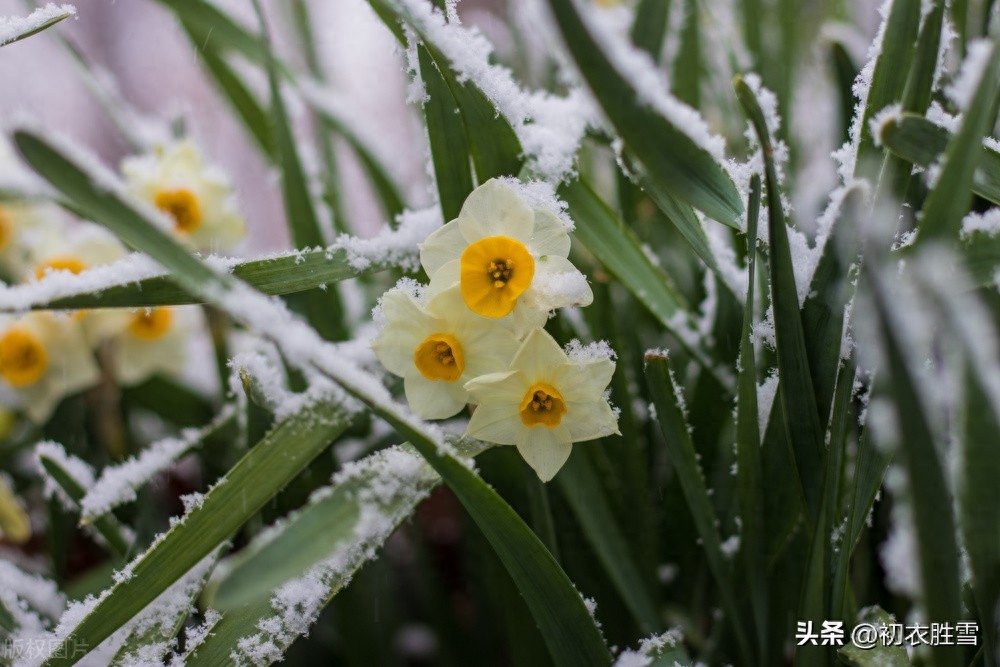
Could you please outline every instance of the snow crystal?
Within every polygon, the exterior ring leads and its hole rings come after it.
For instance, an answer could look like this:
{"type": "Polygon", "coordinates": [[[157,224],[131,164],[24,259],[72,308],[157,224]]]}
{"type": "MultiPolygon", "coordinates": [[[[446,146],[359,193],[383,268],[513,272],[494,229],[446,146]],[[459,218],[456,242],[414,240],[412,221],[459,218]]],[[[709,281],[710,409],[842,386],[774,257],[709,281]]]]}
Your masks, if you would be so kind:
{"type": "Polygon", "coordinates": [[[39,8],[26,17],[0,17],[0,46],[12,41],[27,33],[38,30],[46,24],[63,16],[76,16],[76,8],[72,5],[67,4],[59,6],[49,2],[45,7],[39,8]]]}
{"type": "Polygon", "coordinates": [[[405,211],[397,217],[399,227],[394,230],[388,227],[383,228],[377,235],[371,238],[363,239],[344,234],[339,237],[330,250],[342,249],[346,251],[350,265],[356,270],[364,270],[375,264],[391,264],[413,273],[419,269],[418,245],[431,233],[443,224],[438,206],[416,211],[405,211]]]}
{"type": "Polygon", "coordinates": [[[764,436],[777,392],[779,381],[778,370],[775,367],[770,373],[766,379],[757,388],[758,422],[760,438],[763,443],[764,436]]]}
{"type": "Polygon", "coordinates": [[[991,41],[987,39],[976,39],[969,42],[967,49],[967,55],[961,66],[959,74],[951,84],[945,89],[945,93],[957,108],[964,111],[969,105],[984,74],[993,50],[991,41]]]}
{"type": "Polygon", "coordinates": [[[184,429],[179,438],[167,438],[151,445],[139,454],[119,464],[106,467],[96,482],[89,489],[80,503],[81,517],[86,521],[91,521],[107,513],[113,509],[136,499],[136,490],[159,474],[174,465],[179,458],[198,446],[207,435],[235,416],[235,407],[231,404],[222,409],[219,414],[211,423],[200,429],[184,429]]]}
{"type": "Polygon", "coordinates": [[[577,362],[583,362],[602,359],[616,360],[617,354],[608,342],[603,340],[586,344],[577,339],[573,339],[565,346],[565,351],[570,360],[577,362]]]}
{"type": "Polygon", "coordinates": [[[653,664],[655,658],[660,657],[661,653],[668,649],[678,646],[683,640],[683,634],[680,628],[671,628],[665,633],[658,635],[653,635],[641,641],[638,650],[627,650],[618,655],[613,667],[646,667],[653,664]]]}
{"type": "Polygon", "coordinates": [[[740,546],[740,537],[737,533],[724,540],[720,545],[720,548],[724,556],[729,559],[733,558],[739,550],[740,546]]]}
{"type": "Polygon", "coordinates": [[[981,233],[993,238],[1000,234],[1000,209],[996,208],[991,208],[983,213],[972,212],[962,219],[961,238],[967,240],[975,233],[981,233]]]}

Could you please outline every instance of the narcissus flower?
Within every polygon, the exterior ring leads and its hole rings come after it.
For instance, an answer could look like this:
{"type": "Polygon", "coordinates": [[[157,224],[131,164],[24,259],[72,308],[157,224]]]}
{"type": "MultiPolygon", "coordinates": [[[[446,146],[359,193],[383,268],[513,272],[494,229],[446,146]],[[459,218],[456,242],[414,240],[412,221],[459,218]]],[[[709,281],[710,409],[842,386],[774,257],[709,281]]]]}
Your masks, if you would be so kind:
{"type": "Polygon", "coordinates": [[[438,294],[426,303],[409,291],[399,288],[393,289],[383,295],[380,305],[384,327],[371,345],[378,359],[391,373],[403,377],[405,394],[412,411],[423,419],[441,419],[456,415],[467,403],[469,398],[464,384],[474,377],[506,369],[518,346],[518,341],[512,332],[501,323],[475,314],[465,306],[458,288],[454,287],[438,294]]]}
{"type": "Polygon", "coordinates": [[[245,222],[235,207],[232,187],[226,175],[216,168],[204,164],[201,154],[191,141],[187,140],[172,145],[158,147],[150,154],[126,158],[120,167],[131,191],[137,196],[164,212],[173,221],[173,231],[194,249],[211,251],[230,248],[245,235],[245,222]]]}
{"type": "Polygon", "coordinates": [[[33,312],[19,318],[7,317],[0,319],[0,378],[14,390],[25,413],[35,422],[43,422],[63,397],[82,390],[96,383],[99,377],[99,371],[78,322],[71,318],[44,312],[33,312]]]}
{"type": "Polygon", "coordinates": [[[571,360],[550,335],[542,329],[535,329],[529,334],[512,360],[508,370],[476,378],[465,384],[471,399],[477,406],[468,426],[467,435],[493,443],[516,446],[523,457],[543,481],[550,481],[569,457],[573,443],[619,433],[615,414],[604,395],[615,368],[615,362],[604,356],[571,360]]]}
{"type": "Polygon", "coordinates": [[[432,294],[457,284],[466,305],[477,314],[492,318],[500,318],[513,313],[518,330],[523,332],[544,323],[550,310],[566,306],[582,306],[591,303],[593,296],[585,278],[567,258],[571,244],[567,229],[557,216],[544,209],[532,209],[512,188],[500,181],[491,179],[472,192],[466,200],[458,217],[430,235],[420,247],[421,264],[431,279],[430,290],[432,294]]]}
{"type": "Polygon", "coordinates": [[[31,527],[30,520],[21,502],[12,492],[13,484],[7,475],[0,473],[0,538],[5,538],[16,544],[24,544],[31,538],[31,527]]]}
{"type": "Polygon", "coordinates": [[[185,307],[157,307],[132,311],[127,314],[127,324],[112,340],[114,359],[112,372],[116,380],[124,386],[135,385],[158,373],[178,375],[183,369],[186,358],[188,337],[197,323],[195,319],[201,315],[197,308],[185,307]]]}

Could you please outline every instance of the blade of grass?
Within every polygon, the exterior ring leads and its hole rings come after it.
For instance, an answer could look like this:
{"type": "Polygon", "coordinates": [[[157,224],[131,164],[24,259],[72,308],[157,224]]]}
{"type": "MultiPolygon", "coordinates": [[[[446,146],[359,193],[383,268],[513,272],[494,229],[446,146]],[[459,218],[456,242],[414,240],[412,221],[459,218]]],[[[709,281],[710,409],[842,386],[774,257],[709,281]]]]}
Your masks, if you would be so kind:
{"type": "Polygon", "coordinates": [[[556,479],[559,488],[594,551],[644,635],[662,631],[663,623],[649,594],[649,588],[642,578],[626,541],[620,530],[595,472],[588,459],[580,452],[572,456],[556,479]]]}
{"type": "MultiPolygon", "coordinates": [[[[929,167],[935,163],[948,146],[952,135],[947,130],[916,114],[901,114],[886,121],[880,128],[880,139],[882,144],[896,155],[909,162],[924,167],[929,167]]],[[[971,161],[977,164],[970,187],[974,193],[996,204],[1000,204],[1000,153],[988,146],[983,145],[979,150],[979,156],[971,161]]]]}
{"type": "Polygon", "coordinates": [[[702,211],[711,218],[735,228],[743,207],[737,189],[723,168],[709,152],[694,142],[684,131],[654,109],[641,103],[642,93],[617,69],[591,34],[570,0],[548,0],[564,39],[579,68],[602,108],[629,150],[642,163],[650,178],[678,199],[702,211]]]}
{"type": "Polygon", "coordinates": [[[7,46],[39,33],[76,14],[76,8],[70,5],[57,6],[51,4],[45,7],[37,9],[27,17],[19,18],[8,18],[13,25],[5,28],[5,32],[0,38],[0,47],[7,46]]]}
{"type": "MultiPolygon", "coordinates": [[[[261,30],[260,48],[267,53],[265,60],[271,98],[271,120],[281,171],[282,196],[290,235],[294,247],[301,249],[320,247],[325,245],[318,215],[310,189],[310,178],[306,173],[301,162],[294,132],[283,98],[276,65],[270,46],[270,35],[259,2],[254,0],[253,4],[261,30]]],[[[304,310],[309,323],[325,338],[331,340],[341,340],[346,338],[347,328],[343,318],[343,309],[338,292],[335,288],[324,291],[309,290],[303,294],[304,310]]]]}
{"type": "MultiPolygon", "coordinates": [[[[114,515],[106,514],[92,523],[93,527],[107,543],[116,557],[120,559],[126,558],[130,551],[132,539],[127,535],[126,530],[114,515]]],[[[78,509],[83,498],[86,494],[86,489],[67,471],[61,466],[59,462],[43,454],[38,458],[46,472],[59,486],[78,509]]]]}
{"type": "Polygon", "coordinates": [[[892,2],[890,12],[885,21],[885,29],[879,53],[872,74],[865,107],[861,111],[859,146],[857,150],[856,173],[868,166],[870,158],[879,157],[872,136],[869,122],[880,110],[902,98],[914,52],[914,46],[920,21],[921,4],[903,0],[892,2]]]}
{"type": "MultiPolygon", "coordinates": [[[[134,616],[195,564],[228,539],[332,442],[349,425],[350,417],[331,405],[311,404],[275,427],[266,438],[247,453],[204,497],[202,503],[187,514],[147,551],[130,564],[132,576],[115,583],[90,613],[79,621],[67,642],[74,641],[76,648],[93,648],[134,616]]],[[[72,651],[61,653],[57,650],[45,664],[49,667],[72,664],[72,651]]]]}
{"type": "Polygon", "coordinates": [[[754,655],[744,625],[744,620],[739,613],[734,594],[734,583],[722,553],[717,518],[695,450],[681,405],[683,400],[673,380],[667,357],[647,351],[645,358],[646,381],[656,409],[656,418],[666,444],[671,465],[675,470],[700,538],[708,566],[717,585],[717,591],[736,637],[743,664],[752,664],[754,655]]]}
{"type": "Polygon", "coordinates": [[[766,624],[768,602],[766,584],[767,568],[761,536],[764,530],[763,515],[763,486],[760,435],[757,400],[757,371],[752,336],[756,266],[757,225],[761,196],[761,183],[759,175],[755,174],[751,177],[748,207],[748,228],[746,236],[748,265],[748,287],[740,336],[739,368],[736,422],[737,478],[741,525],[740,533],[742,562],[745,567],[756,634],[758,664],[765,662],[767,629],[766,624]]]}
{"type": "Polygon", "coordinates": [[[454,121],[460,110],[456,101],[442,74],[424,46],[417,43],[420,72],[427,94],[423,107],[439,199],[444,220],[448,221],[457,218],[465,199],[474,187],[469,156],[470,149],[464,126],[454,121]]]}
{"type": "Polygon", "coordinates": [[[939,174],[923,205],[920,218],[917,245],[932,240],[953,240],[958,238],[962,218],[967,211],[972,198],[971,188],[977,164],[982,152],[980,148],[983,136],[988,132],[994,121],[993,104],[1000,92],[1000,50],[994,41],[973,98],[965,112],[958,131],[951,140],[945,151],[939,174]]]}
{"type": "Polygon", "coordinates": [[[766,183],[768,199],[770,251],[769,264],[780,384],[778,390],[783,409],[788,437],[793,449],[800,484],[812,524],[816,528],[820,510],[823,463],[822,432],[810,368],[802,317],[799,306],[791,253],[770,142],[764,118],[754,94],[741,78],[737,77],[735,84],[737,96],[755,129],[764,154],[766,183]]]}
{"type": "MultiPolygon", "coordinates": [[[[944,622],[961,617],[962,609],[960,597],[958,548],[955,542],[956,528],[952,511],[953,503],[938,452],[935,437],[925,417],[927,412],[915,386],[917,380],[904,353],[897,330],[899,325],[880,277],[873,271],[868,273],[877,324],[886,357],[886,369],[891,379],[886,391],[893,399],[899,431],[898,453],[908,476],[915,526],[923,604],[928,621],[944,622]]],[[[953,646],[931,646],[934,664],[941,667],[962,665],[961,649],[953,646]]]]}
{"type": "MultiPolygon", "coordinates": [[[[133,281],[125,279],[105,285],[96,290],[84,287],[78,291],[68,288],[57,292],[60,296],[48,297],[45,290],[33,286],[9,288],[8,292],[0,301],[0,311],[16,312],[28,308],[35,310],[44,309],[135,308],[203,303],[204,299],[180,286],[167,274],[133,281]]],[[[284,295],[323,287],[332,283],[357,277],[389,268],[387,264],[371,263],[359,270],[347,251],[342,249],[321,249],[238,263],[232,267],[232,275],[268,295],[284,295]]],[[[36,284],[40,287],[46,284],[44,279],[36,284]]],[[[87,277],[86,271],[79,274],[87,277]]]]}

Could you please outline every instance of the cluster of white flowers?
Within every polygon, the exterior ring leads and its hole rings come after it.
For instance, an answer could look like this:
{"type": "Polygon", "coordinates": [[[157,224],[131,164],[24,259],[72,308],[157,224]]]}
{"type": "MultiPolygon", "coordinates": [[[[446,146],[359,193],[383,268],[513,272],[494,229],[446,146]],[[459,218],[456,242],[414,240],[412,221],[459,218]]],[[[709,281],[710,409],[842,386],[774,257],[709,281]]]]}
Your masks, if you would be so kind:
{"type": "Polygon", "coordinates": [[[406,398],[413,412],[424,419],[443,419],[459,413],[467,404],[475,405],[466,434],[496,444],[514,445],[543,481],[550,481],[570,456],[572,443],[618,433],[616,416],[604,395],[616,365],[606,356],[572,360],[543,328],[553,308],[588,305],[593,297],[585,278],[569,261],[570,237],[564,224],[552,212],[533,208],[505,183],[491,179],[470,193],[458,217],[430,235],[420,247],[421,263],[431,282],[425,287],[406,280],[383,295],[375,314],[382,328],[372,345],[378,359],[392,373],[403,378],[406,398]]]}
{"type": "MultiPolygon", "coordinates": [[[[45,422],[61,399],[98,384],[103,372],[120,385],[135,385],[158,373],[178,373],[183,367],[188,336],[198,326],[199,309],[191,307],[165,307],[135,310],[103,309],[68,312],[49,311],[0,316],[0,397],[36,422],[45,422]],[[100,366],[94,355],[100,349],[100,366]]],[[[124,159],[121,169],[133,194],[177,222],[173,231],[193,249],[204,250],[230,247],[244,234],[244,223],[234,207],[231,184],[217,169],[205,166],[195,145],[187,140],[156,148],[149,154],[124,159]]],[[[128,255],[128,250],[110,233],[93,223],[66,219],[61,212],[46,204],[0,201],[0,275],[8,284],[60,279],[59,274],[79,274],[92,267],[110,264],[128,255]]],[[[0,145],[0,170],[19,168],[9,148],[0,145]]]]}

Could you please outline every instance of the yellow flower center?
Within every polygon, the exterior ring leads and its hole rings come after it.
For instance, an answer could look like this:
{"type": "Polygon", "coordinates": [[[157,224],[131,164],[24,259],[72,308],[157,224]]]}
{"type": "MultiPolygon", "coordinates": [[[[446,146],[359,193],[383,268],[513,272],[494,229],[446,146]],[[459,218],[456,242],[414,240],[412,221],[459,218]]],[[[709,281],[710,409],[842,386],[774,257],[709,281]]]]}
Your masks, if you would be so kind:
{"type": "Polygon", "coordinates": [[[129,332],[136,338],[145,341],[151,341],[159,339],[169,331],[173,321],[173,312],[168,308],[154,308],[141,311],[133,315],[128,327],[129,332]]]}
{"type": "Polygon", "coordinates": [[[0,338],[0,374],[11,386],[19,388],[33,384],[39,380],[45,372],[48,366],[48,355],[40,340],[31,331],[21,326],[12,326],[0,338]]]}
{"type": "Polygon", "coordinates": [[[426,378],[433,381],[442,380],[449,382],[454,382],[459,378],[464,370],[464,357],[461,345],[454,337],[444,334],[433,334],[425,339],[417,348],[414,354],[414,363],[419,372],[426,378]]]}
{"type": "Polygon", "coordinates": [[[526,426],[531,427],[542,425],[550,429],[560,424],[562,418],[566,411],[566,406],[562,396],[557,389],[547,384],[542,383],[534,385],[529,389],[521,403],[520,410],[521,421],[526,426]]]}
{"type": "Polygon", "coordinates": [[[77,257],[69,255],[59,255],[47,259],[37,266],[35,273],[37,279],[41,279],[50,271],[67,271],[75,275],[80,273],[87,268],[86,264],[77,257]]]}
{"type": "Polygon", "coordinates": [[[193,232],[201,225],[202,217],[199,201],[193,192],[184,188],[180,188],[172,190],[163,190],[157,193],[154,202],[157,208],[165,212],[174,219],[176,228],[179,232],[189,234],[193,232]]]}
{"type": "Polygon", "coordinates": [[[3,207],[0,207],[0,251],[5,250],[10,244],[12,240],[14,231],[13,228],[13,222],[8,214],[3,207]]]}
{"type": "Polygon", "coordinates": [[[498,318],[509,314],[515,307],[518,297],[530,287],[534,276],[535,262],[523,243],[505,236],[494,236],[484,238],[468,246],[461,255],[460,289],[465,302],[472,311],[487,317],[498,318]]]}

